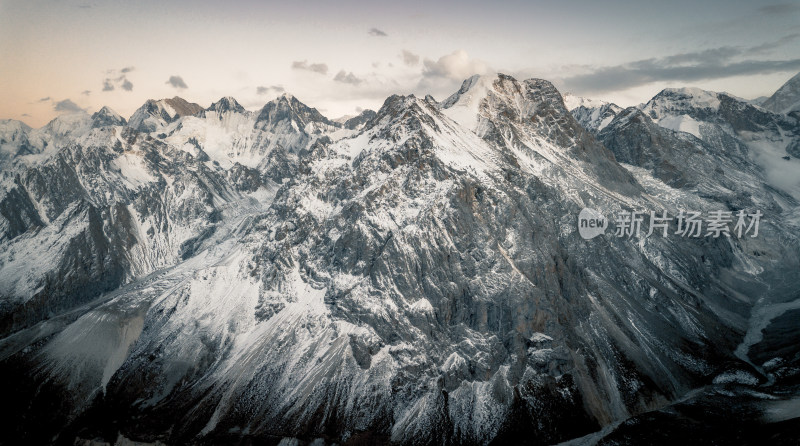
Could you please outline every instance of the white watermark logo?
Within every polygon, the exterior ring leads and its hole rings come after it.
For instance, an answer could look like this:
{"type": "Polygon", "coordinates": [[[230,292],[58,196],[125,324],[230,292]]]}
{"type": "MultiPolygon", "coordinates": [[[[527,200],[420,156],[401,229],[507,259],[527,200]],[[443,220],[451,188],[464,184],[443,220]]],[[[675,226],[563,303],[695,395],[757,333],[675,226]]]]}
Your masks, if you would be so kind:
{"type": "Polygon", "coordinates": [[[584,208],[580,213],[578,217],[578,227],[581,237],[587,240],[591,239],[599,235],[604,233],[608,226],[608,222],[603,214],[593,209],[584,208]]]}
{"type": "MultiPolygon", "coordinates": [[[[615,229],[614,236],[618,238],[649,237],[655,234],[664,237],[671,235],[693,238],[708,237],[717,238],[721,236],[742,238],[749,235],[752,239],[759,234],[759,225],[763,214],[758,210],[751,213],[741,210],[737,212],[717,210],[709,212],[704,216],[702,212],[680,210],[676,217],[669,216],[665,209],[660,212],[628,211],[619,212],[615,217],[614,223],[615,229]],[[647,220],[647,232],[642,228],[647,220]]],[[[578,216],[578,230],[581,237],[588,240],[604,233],[609,225],[603,214],[596,210],[585,207],[578,216]]]]}

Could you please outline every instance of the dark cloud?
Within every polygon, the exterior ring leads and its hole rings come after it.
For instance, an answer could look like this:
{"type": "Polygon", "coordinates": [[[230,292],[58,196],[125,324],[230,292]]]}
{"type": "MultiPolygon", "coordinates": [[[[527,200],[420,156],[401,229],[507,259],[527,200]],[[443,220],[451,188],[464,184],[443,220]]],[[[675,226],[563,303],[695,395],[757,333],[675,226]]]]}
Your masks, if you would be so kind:
{"type": "Polygon", "coordinates": [[[54,111],[61,112],[76,112],[85,111],[80,107],[69,99],[63,99],[65,100],[54,102],[53,105],[54,111]]]}
{"type": "Polygon", "coordinates": [[[378,37],[384,37],[388,35],[383,31],[379,29],[372,27],[367,33],[371,36],[378,37]]]}
{"type": "Polygon", "coordinates": [[[51,100],[51,99],[48,95],[48,97],[41,98],[37,101],[40,102],[46,102],[51,100]]]}
{"type": "Polygon", "coordinates": [[[402,49],[402,56],[404,63],[408,66],[416,66],[419,62],[420,58],[419,55],[417,55],[409,51],[404,49],[403,51],[402,49]]]}
{"type": "Polygon", "coordinates": [[[776,4],[763,6],[758,8],[759,12],[767,14],[774,14],[778,15],[781,14],[785,14],[800,11],[800,4],[792,3],[787,3],[785,4],[776,4]]]}
{"type": "Polygon", "coordinates": [[[285,88],[279,85],[274,85],[272,86],[258,86],[256,90],[256,91],[258,95],[262,95],[269,94],[271,91],[277,93],[281,93],[285,92],[285,88]]]}
{"type": "Polygon", "coordinates": [[[338,82],[350,84],[354,85],[358,85],[362,83],[364,79],[360,79],[351,72],[345,72],[344,70],[340,70],[336,75],[333,80],[338,82]]]}
{"type": "Polygon", "coordinates": [[[599,68],[590,73],[565,78],[564,83],[567,89],[584,92],[599,92],[625,89],[655,82],[676,81],[690,82],[700,80],[718,79],[722,78],[745,75],[768,74],[777,72],[796,71],[800,68],[800,59],[774,61],[752,60],[728,63],[719,63],[715,62],[684,66],[665,66],[660,59],[648,59],[617,66],[599,68]]]}
{"type": "Polygon", "coordinates": [[[85,90],[80,94],[87,96],[89,96],[91,93],[91,91],[89,90],[85,90]]]}
{"type": "Polygon", "coordinates": [[[754,46],[747,49],[747,54],[757,54],[764,53],[793,42],[799,38],[800,38],[800,33],[794,33],[785,36],[777,40],[771,42],[767,42],[760,45],[754,46]]]}
{"type": "Polygon", "coordinates": [[[102,91],[113,91],[115,88],[113,84],[112,83],[112,79],[106,78],[103,82],[103,86],[102,91]]]}
{"type": "Polygon", "coordinates": [[[173,75],[174,76],[170,76],[170,77],[166,83],[177,89],[184,89],[188,88],[187,84],[185,82],[182,78],[183,77],[179,76],[173,75]]]}
{"type": "Polygon", "coordinates": [[[125,79],[124,79],[121,85],[121,88],[126,91],[132,91],[133,89],[133,85],[129,80],[125,79]]]}
{"type": "Polygon", "coordinates": [[[120,70],[121,73],[127,73],[131,72],[135,70],[135,67],[131,66],[127,66],[129,67],[125,67],[120,70]]]}
{"type": "Polygon", "coordinates": [[[314,72],[325,75],[328,71],[328,67],[327,64],[321,63],[314,63],[310,64],[305,60],[301,61],[294,61],[292,64],[292,69],[301,70],[305,70],[314,72]]]}
{"type": "Polygon", "coordinates": [[[30,117],[31,115],[27,113],[24,113],[20,116],[26,117],[30,117]]]}
{"type": "Polygon", "coordinates": [[[751,58],[751,56],[763,55],[769,51],[797,39],[800,34],[790,34],[777,40],[750,47],[737,47],[727,46],[673,55],[665,57],[640,60],[614,66],[600,67],[586,67],[588,72],[567,77],[563,81],[567,89],[584,93],[609,91],[625,89],[656,82],[678,81],[683,82],[717,79],[746,75],[768,74],[777,72],[796,71],[800,68],[800,59],[780,60],[766,60],[762,58],[751,58]]]}

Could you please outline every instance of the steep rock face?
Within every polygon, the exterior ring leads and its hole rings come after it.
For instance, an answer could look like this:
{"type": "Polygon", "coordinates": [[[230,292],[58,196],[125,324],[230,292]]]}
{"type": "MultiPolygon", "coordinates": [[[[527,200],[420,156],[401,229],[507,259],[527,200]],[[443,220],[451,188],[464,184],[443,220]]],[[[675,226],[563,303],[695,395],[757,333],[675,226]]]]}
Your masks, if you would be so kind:
{"type": "Polygon", "coordinates": [[[358,115],[348,119],[343,123],[343,127],[347,129],[354,130],[360,130],[371,120],[376,116],[376,112],[372,110],[364,110],[358,115]]]}
{"type": "Polygon", "coordinates": [[[766,177],[757,164],[750,159],[747,146],[732,136],[726,137],[724,150],[689,133],[676,131],[656,125],[643,111],[631,106],[619,114],[598,136],[605,146],[613,152],[619,162],[645,168],[661,181],[673,187],[693,190],[702,197],[724,203],[730,209],[751,209],[757,206],[763,210],[780,213],[782,209],[775,200],[783,201],[788,198],[784,193],[775,198],[773,189],[765,187],[766,177]]]}
{"type": "Polygon", "coordinates": [[[571,116],[560,94],[550,82],[538,79],[531,79],[521,82],[502,74],[495,79],[490,77],[473,77],[464,82],[460,90],[441,105],[443,112],[463,126],[472,130],[486,141],[503,151],[519,148],[534,152],[536,157],[549,164],[556,165],[574,175],[586,177],[588,181],[601,181],[607,186],[628,194],[636,194],[640,189],[631,175],[614,160],[614,156],[571,116]],[[475,112],[474,117],[467,110],[475,112]]]}
{"type": "Polygon", "coordinates": [[[144,132],[154,132],[184,116],[192,116],[201,113],[204,109],[199,104],[191,103],[177,96],[170,99],[154,100],[148,100],[143,106],[136,110],[129,120],[128,125],[133,129],[144,132]]]}
{"type": "Polygon", "coordinates": [[[798,167],[798,159],[784,159],[788,155],[796,155],[800,142],[800,122],[791,117],[775,114],[724,93],[717,93],[694,89],[666,89],[657,95],[643,107],[643,111],[661,127],[690,134],[703,141],[715,156],[733,159],[741,170],[751,166],[762,171],[767,183],[774,188],[796,200],[800,200],[800,179],[794,175],[798,167]]]}
{"type": "Polygon", "coordinates": [[[771,96],[761,103],[762,107],[775,113],[786,114],[800,111],[800,72],[790,79],[771,96]]]}
{"type": "Polygon", "coordinates": [[[206,166],[198,159],[183,151],[172,149],[162,143],[123,127],[109,127],[93,131],[84,138],[61,149],[51,159],[23,170],[0,198],[2,238],[8,242],[0,258],[0,273],[4,301],[9,302],[2,314],[4,333],[35,323],[50,312],[62,311],[154,270],[168,266],[192,254],[193,245],[212,234],[219,217],[218,207],[238,193],[237,185],[228,183],[222,173],[206,166]]]}
{"type": "Polygon", "coordinates": [[[169,125],[163,129],[164,134],[154,134],[154,136],[199,158],[208,158],[215,165],[227,170],[255,169],[278,184],[296,174],[299,160],[317,140],[333,137],[339,138],[349,135],[353,131],[340,129],[340,125],[327,119],[315,109],[308,107],[292,96],[284,95],[266,104],[258,113],[247,112],[232,98],[223,98],[197,116],[186,117],[169,125]]]}
{"type": "Polygon", "coordinates": [[[8,119],[0,120],[0,162],[4,161],[17,156],[33,153],[34,149],[31,144],[28,137],[31,128],[24,123],[19,121],[8,119]]]}
{"type": "Polygon", "coordinates": [[[97,128],[109,126],[126,126],[126,120],[109,108],[104,106],[102,109],[92,115],[92,128],[97,128]]]}
{"type": "Polygon", "coordinates": [[[214,103],[208,108],[204,111],[211,111],[216,112],[218,116],[222,116],[226,113],[230,112],[239,113],[245,113],[246,110],[233,97],[223,97],[218,101],[214,103]]]}
{"type": "Polygon", "coordinates": [[[598,101],[567,94],[564,98],[565,105],[581,126],[593,133],[599,132],[609,124],[617,114],[624,110],[615,104],[602,101],[598,101]]]}
{"type": "MultiPolygon", "coordinates": [[[[0,204],[22,218],[4,224],[3,257],[11,244],[60,246],[43,238],[50,234],[61,243],[77,243],[78,264],[101,259],[124,275],[113,291],[90,301],[65,292],[70,306],[37,325],[33,316],[0,341],[0,371],[19,384],[8,401],[23,408],[8,436],[34,442],[123,436],[145,441],[229,443],[295,438],[410,444],[564,441],[666,404],[729,373],[763,376],[742,345],[759,346],[750,312],[754,305],[789,301],[795,283],[764,291],[766,282],[786,277],[799,266],[797,237],[790,217],[770,213],[758,239],[661,237],[581,239],[574,225],[582,207],[613,214],[630,210],[728,209],[726,192],[696,193],[691,183],[701,171],[683,170],[669,144],[681,141],[683,154],[720,149],[708,141],[659,127],[643,113],[627,109],[599,134],[620,146],[607,148],[570,115],[558,91],[548,81],[495,76],[468,78],[458,92],[440,104],[410,96],[391,96],[359,132],[345,131],[292,97],[277,98],[255,116],[227,104],[164,126],[164,138],[117,127],[97,129],[47,162],[27,169],[0,204]],[[236,147],[257,149],[253,167],[224,158],[236,147]],[[658,166],[668,161],[687,183],[667,185],[658,166]],[[63,218],[86,223],[61,225],[63,218]]],[[[750,176],[752,197],[791,200],[767,188],[746,153],[729,167],[750,176]]],[[[12,284],[12,265],[31,265],[6,259],[0,266],[0,284],[12,284]]],[[[703,160],[720,159],[735,146],[703,160]]],[[[79,283],[94,284],[91,273],[79,283]]]]}

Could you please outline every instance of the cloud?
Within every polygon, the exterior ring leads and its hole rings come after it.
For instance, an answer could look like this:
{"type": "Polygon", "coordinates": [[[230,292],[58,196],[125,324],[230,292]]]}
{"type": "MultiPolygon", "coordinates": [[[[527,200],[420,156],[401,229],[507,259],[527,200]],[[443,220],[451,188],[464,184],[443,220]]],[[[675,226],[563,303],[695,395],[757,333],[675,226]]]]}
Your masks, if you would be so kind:
{"type": "Polygon", "coordinates": [[[87,96],[89,96],[91,93],[91,91],[89,90],[85,90],[80,94],[87,96]]]}
{"type": "Polygon", "coordinates": [[[789,3],[785,4],[776,4],[763,6],[757,9],[759,12],[767,14],[773,14],[777,15],[790,13],[800,11],[800,4],[794,4],[789,3]]]}
{"type": "Polygon", "coordinates": [[[484,74],[489,72],[489,68],[484,62],[470,58],[466,51],[462,50],[457,50],[450,54],[441,57],[436,61],[426,58],[423,62],[423,77],[430,78],[444,78],[458,80],[463,80],[475,74],[484,74]]]}
{"type": "Polygon", "coordinates": [[[165,83],[168,84],[177,89],[187,89],[188,87],[184,80],[183,80],[181,76],[172,75],[165,83]]]}
{"type": "Polygon", "coordinates": [[[657,82],[679,81],[684,82],[718,79],[736,76],[766,74],[778,72],[797,71],[800,67],[800,59],[778,60],[766,60],[762,58],[750,58],[750,56],[759,55],[797,39],[800,34],[791,34],[774,41],[750,47],[736,47],[728,46],[678,54],[665,57],[639,60],[613,66],[599,67],[583,66],[586,72],[564,78],[563,82],[567,90],[574,90],[582,93],[621,90],[657,82]]]}
{"type": "Polygon", "coordinates": [[[407,50],[403,49],[401,54],[404,62],[407,66],[416,66],[419,62],[420,58],[419,55],[417,55],[407,50]]]}
{"type": "Polygon", "coordinates": [[[135,70],[135,66],[128,66],[121,69],[110,69],[106,70],[107,77],[103,81],[103,86],[101,91],[105,92],[117,90],[115,88],[120,88],[126,91],[133,91],[133,83],[127,78],[127,74],[135,70]]]}
{"type": "Polygon", "coordinates": [[[285,88],[283,86],[277,85],[266,87],[268,86],[259,86],[256,88],[256,92],[258,95],[262,95],[269,94],[270,91],[273,91],[277,93],[281,93],[285,92],[285,88]]]}
{"type": "Polygon", "coordinates": [[[386,37],[387,35],[385,32],[379,29],[372,27],[368,32],[369,35],[375,37],[386,37]]]}
{"type": "Polygon", "coordinates": [[[345,72],[344,70],[340,70],[336,75],[333,80],[337,82],[345,83],[354,85],[358,85],[362,83],[364,79],[360,79],[351,72],[345,72]]]}
{"type": "Polygon", "coordinates": [[[756,54],[768,52],[774,49],[778,48],[794,41],[800,38],[800,33],[794,33],[782,37],[774,41],[765,43],[748,48],[746,51],[747,54],[756,54]]]}
{"type": "Polygon", "coordinates": [[[328,71],[328,66],[324,63],[314,63],[310,64],[305,60],[301,61],[295,61],[291,64],[292,69],[301,70],[305,70],[314,72],[325,75],[328,71]]]}
{"type": "Polygon", "coordinates": [[[53,107],[54,111],[61,112],[76,112],[85,111],[69,99],[63,99],[65,100],[54,102],[53,107]]]}
{"type": "Polygon", "coordinates": [[[48,97],[41,98],[37,101],[40,102],[46,102],[51,100],[51,99],[48,95],[48,97]]]}

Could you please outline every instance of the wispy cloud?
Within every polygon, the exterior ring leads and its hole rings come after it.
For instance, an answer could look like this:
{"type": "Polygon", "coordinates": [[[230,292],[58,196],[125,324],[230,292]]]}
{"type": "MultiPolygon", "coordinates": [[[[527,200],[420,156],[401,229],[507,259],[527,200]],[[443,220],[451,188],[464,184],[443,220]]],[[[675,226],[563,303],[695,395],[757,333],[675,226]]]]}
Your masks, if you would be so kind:
{"type": "Polygon", "coordinates": [[[763,6],[758,8],[759,12],[767,14],[785,14],[800,11],[800,4],[794,3],[787,3],[783,4],[776,4],[763,6]]]}
{"type": "Polygon", "coordinates": [[[84,90],[81,94],[85,96],[89,96],[91,93],[91,91],[89,90],[84,90]]]}
{"type": "Polygon", "coordinates": [[[344,70],[340,70],[336,75],[333,80],[337,82],[345,83],[354,85],[358,85],[362,83],[363,79],[357,77],[351,72],[345,72],[344,70]]]}
{"type": "Polygon", "coordinates": [[[37,101],[40,102],[46,102],[51,100],[51,99],[48,95],[48,97],[41,98],[37,101]]]}
{"type": "Polygon", "coordinates": [[[369,36],[380,37],[386,37],[387,35],[385,32],[377,28],[373,27],[368,32],[369,36]]]}
{"type": "Polygon", "coordinates": [[[481,61],[470,58],[467,52],[463,50],[458,50],[450,54],[441,57],[437,60],[425,59],[423,62],[423,77],[432,78],[438,77],[459,80],[463,80],[475,74],[484,74],[489,71],[488,65],[481,61]]]}
{"type": "Polygon", "coordinates": [[[188,87],[184,80],[183,80],[181,76],[176,75],[172,75],[165,83],[168,84],[177,89],[187,89],[188,87]]]}
{"type": "Polygon", "coordinates": [[[54,111],[59,112],[79,112],[84,110],[72,101],[69,99],[65,99],[61,101],[57,101],[53,103],[53,107],[54,111]]]}
{"type": "Polygon", "coordinates": [[[415,54],[410,51],[403,49],[401,54],[404,63],[408,66],[415,66],[419,63],[420,59],[419,55],[415,54]]]}
{"type": "Polygon", "coordinates": [[[305,60],[301,61],[293,61],[291,68],[297,70],[305,70],[325,75],[328,71],[328,66],[324,63],[314,63],[310,64],[305,60]]]}
{"type": "Polygon", "coordinates": [[[768,42],[748,48],[746,52],[750,55],[753,55],[765,53],[786,45],[792,43],[800,38],[800,33],[793,33],[780,38],[774,41],[768,42]]]}
{"type": "Polygon", "coordinates": [[[618,65],[602,67],[583,66],[584,73],[569,76],[563,79],[566,89],[583,92],[602,92],[626,89],[656,82],[680,81],[687,82],[718,79],[746,75],[768,74],[778,72],[800,70],[800,59],[777,60],[764,58],[770,51],[800,38],[800,34],[794,33],[773,41],[750,47],[741,47],[727,46],[677,54],[664,57],[639,60],[618,65]]]}
{"type": "Polygon", "coordinates": [[[128,66],[121,69],[112,69],[106,70],[107,77],[103,81],[102,92],[114,91],[118,87],[126,91],[133,91],[133,83],[128,79],[127,75],[136,69],[132,66],[128,66]]]}
{"type": "Polygon", "coordinates": [[[270,94],[270,92],[274,92],[279,94],[285,92],[285,88],[282,86],[278,85],[275,85],[271,86],[258,86],[256,89],[256,93],[259,95],[263,95],[270,94]]]}

